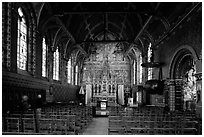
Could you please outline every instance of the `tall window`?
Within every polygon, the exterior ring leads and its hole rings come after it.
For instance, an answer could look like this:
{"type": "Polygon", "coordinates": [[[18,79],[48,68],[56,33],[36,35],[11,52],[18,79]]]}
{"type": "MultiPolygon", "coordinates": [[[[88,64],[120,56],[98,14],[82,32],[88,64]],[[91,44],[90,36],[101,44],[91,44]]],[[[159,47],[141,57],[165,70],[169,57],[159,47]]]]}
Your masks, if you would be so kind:
{"type": "Polygon", "coordinates": [[[45,42],[45,38],[43,38],[42,49],[42,75],[43,77],[47,77],[47,46],[45,42]]]}
{"type": "MultiPolygon", "coordinates": [[[[151,62],[152,53],[151,42],[148,47],[148,62],[151,62]]],[[[148,80],[152,79],[152,73],[153,75],[152,71],[152,68],[148,68],[148,80]]]]}
{"type": "Polygon", "coordinates": [[[75,85],[79,84],[78,83],[78,65],[76,65],[75,68],[75,85]]]}
{"type": "Polygon", "coordinates": [[[134,59],[133,66],[133,84],[136,84],[136,61],[134,59]]]}
{"type": "Polygon", "coordinates": [[[71,84],[74,84],[74,66],[72,64],[71,69],[71,84]]]}
{"type": "Polygon", "coordinates": [[[67,64],[67,82],[70,83],[71,83],[71,58],[70,58],[67,64]]]}
{"type": "Polygon", "coordinates": [[[27,66],[27,29],[26,20],[21,7],[19,8],[18,9],[18,30],[17,45],[17,66],[19,69],[26,70],[27,66]]]}
{"type": "Polygon", "coordinates": [[[142,55],[140,53],[139,58],[139,82],[141,85],[142,81],[142,76],[143,72],[142,71],[143,69],[141,65],[142,65],[142,55]]]}
{"type": "Polygon", "coordinates": [[[58,47],[54,53],[53,67],[53,79],[58,80],[59,80],[59,54],[58,47]]]}

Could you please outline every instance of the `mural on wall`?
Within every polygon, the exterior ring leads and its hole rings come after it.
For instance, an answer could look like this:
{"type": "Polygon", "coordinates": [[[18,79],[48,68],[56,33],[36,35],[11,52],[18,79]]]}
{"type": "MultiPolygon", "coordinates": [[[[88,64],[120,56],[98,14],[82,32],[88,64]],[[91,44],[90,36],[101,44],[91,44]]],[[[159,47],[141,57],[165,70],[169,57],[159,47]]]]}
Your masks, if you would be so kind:
{"type": "Polygon", "coordinates": [[[129,60],[122,54],[123,45],[118,43],[98,43],[94,45],[89,49],[90,54],[89,58],[86,59],[84,63],[83,72],[82,85],[92,84],[93,85],[93,89],[96,93],[100,93],[105,92],[114,93],[116,90],[116,86],[120,84],[121,85],[130,85],[130,67],[129,60]]]}

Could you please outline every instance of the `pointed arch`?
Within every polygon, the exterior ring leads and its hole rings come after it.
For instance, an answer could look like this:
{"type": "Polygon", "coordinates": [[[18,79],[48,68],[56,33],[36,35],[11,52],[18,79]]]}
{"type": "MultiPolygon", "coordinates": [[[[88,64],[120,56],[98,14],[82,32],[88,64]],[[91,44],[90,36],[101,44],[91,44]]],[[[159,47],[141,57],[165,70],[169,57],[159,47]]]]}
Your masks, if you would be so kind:
{"type": "Polygon", "coordinates": [[[198,59],[198,56],[195,51],[191,46],[187,45],[182,45],[184,46],[179,47],[176,51],[172,58],[169,70],[170,70],[169,73],[169,77],[172,78],[181,78],[183,74],[184,73],[186,72],[184,71],[189,71],[186,69],[190,69],[190,66],[191,68],[193,64],[194,66],[195,61],[199,60],[198,59]],[[181,62],[182,62],[186,65],[185,67],[181,67],[181,62]],[[185,64],[188,62],[185,61],[191,61],[187,63],[189,63],[190,64],[185,64]],[[180,69],[183,68],[182,70],[180,69]],[[186,67],[188,68],[185,68],[186,67]]]}

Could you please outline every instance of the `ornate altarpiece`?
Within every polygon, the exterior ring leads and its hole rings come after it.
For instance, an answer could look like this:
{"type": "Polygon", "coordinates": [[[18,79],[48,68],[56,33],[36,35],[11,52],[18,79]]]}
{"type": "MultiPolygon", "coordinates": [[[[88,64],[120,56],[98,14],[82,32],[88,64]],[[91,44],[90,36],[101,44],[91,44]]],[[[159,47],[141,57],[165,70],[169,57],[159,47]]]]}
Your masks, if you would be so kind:
{"type": "Polygon", "coordinates": [[[85,61],[84,64],[82,80],[82,85],[92,85],[92,102],[97,102],[97,100],[101,100],[104,99],[108,100],[108,103],[116,103],[116,97],[118,94],[118,85],[130,85],[130,64],[129,60],[125,57],[124,56],[122,50],[124,48],[122,44],[118,43],[96,43],[89,49],[90,55],[85,61]]]}

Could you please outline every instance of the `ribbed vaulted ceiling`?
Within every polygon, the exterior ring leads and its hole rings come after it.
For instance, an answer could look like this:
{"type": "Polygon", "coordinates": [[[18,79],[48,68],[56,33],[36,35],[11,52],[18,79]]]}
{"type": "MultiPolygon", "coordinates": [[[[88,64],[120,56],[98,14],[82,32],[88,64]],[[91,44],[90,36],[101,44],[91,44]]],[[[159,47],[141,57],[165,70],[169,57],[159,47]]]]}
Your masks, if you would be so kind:
{"type": "Polygon", "coordinates": [[[56,37],[60,37],[61,41],[68,42],[74,44],[83,45],[81,46],[86,52],[87,44],[88,43],[99,41],[105,41],[109,42],[114,41],[131,43],[129,45],[135,44],[142,48],[150,42],[152,42],[152,45],[158,44],[163,37],[171,31],[177,24],[180,21],[194,8],[198,5],[198,3],[186,2],[188,3],[168,2],[160,2],[162,3],[154,2],[135,2],[131,3],[127,2],[52,2],[50,3],[32,3],[35,7],[39,19],[38,23],[44,30],[49,31],[53,30],[56,37]]]}

